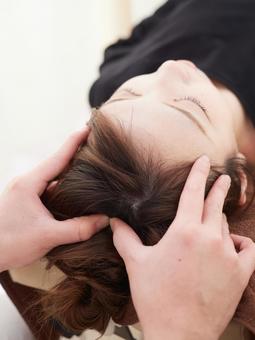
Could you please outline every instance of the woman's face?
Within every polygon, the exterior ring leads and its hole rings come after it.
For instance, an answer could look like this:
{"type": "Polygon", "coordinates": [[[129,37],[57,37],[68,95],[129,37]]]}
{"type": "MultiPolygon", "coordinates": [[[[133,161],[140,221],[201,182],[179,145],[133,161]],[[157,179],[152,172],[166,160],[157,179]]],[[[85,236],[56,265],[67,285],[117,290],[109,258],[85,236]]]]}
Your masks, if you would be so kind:
{"type": "Polygon", "coordinates": [[[108,101],[101,106],[100,111],[106,115],[121,122],[126,129],[131,128],[132,137],[144,146],[152,146],[160,155],[176,164],[180,161],[192,161],[200,155],[206,153],[210,158],[212,163],[223,164],[228,157],[235,155],[238,151],[229,104],[220,91],[208,77],[191,62],[182,60],[174,61],[170,60],[163,63],[156,72],[131,78],[119,87],[108,101]]]}

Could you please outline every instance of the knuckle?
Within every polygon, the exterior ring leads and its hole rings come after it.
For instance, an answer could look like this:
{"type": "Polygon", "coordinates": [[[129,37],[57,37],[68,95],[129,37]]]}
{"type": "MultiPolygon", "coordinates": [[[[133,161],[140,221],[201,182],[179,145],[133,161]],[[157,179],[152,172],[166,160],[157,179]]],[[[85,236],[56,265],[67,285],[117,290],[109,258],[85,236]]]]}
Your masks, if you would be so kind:
{"type": "Polygon", "coordinates": [[[236,266],[236,265],[238,261],[238,257],[236,252],[229,252],[227,256],[227,259],[228,263],[232,266],[236,266]]]}
{"type": "Polygon", "coordinates": [[[238,255],[236,252],[232,251],[226,251],[223,258],[226,266],[227,268],[232,269],[238,270],[239,266],[238,255]]]}
{"type": "Polygon", "coordinates": [[[196,178],[191,181],[187,182],[186,187],[185,191],[186,190],[188,192],[195,192],[200,191],[201,187],[202,187],[201,183],[202,182],[197,179],[199,178],[196,178]]]}
{"type": "Polygon", "coordinates": [[[208,203],[208,207],[213,215],[214,212],[215,214],[222,210],[222,205],[220,201],[219,200],[216,200],[212,201],[208,203]]]}
{"type": "Polygon", "coordinates": [[[80,224],[78,224],[76,230],[77,234],[77,238],[78,242],[79,242],[90,239],[96,232],[96,227],[95,223],[93,224],[91,223],[87,223],[82,225],[80,224]]]}
{"type": "Polygon", "coordinates": [[[218,251],[220,251],[222,249],[223,245],[223,241],[221,237],[213,236],[214,237],[209,237],[208,240],[209,245],[211,249],[218,251]]]}
{"type": "Polygon", "coordinates": [[[179,232],[179,236],[184,244],[187,246],[193,246],[195,243],[197,239],[196,233],[194,229],[193,231],[193,228],[188,228],[190,229],[183,230],[179,232]]]}

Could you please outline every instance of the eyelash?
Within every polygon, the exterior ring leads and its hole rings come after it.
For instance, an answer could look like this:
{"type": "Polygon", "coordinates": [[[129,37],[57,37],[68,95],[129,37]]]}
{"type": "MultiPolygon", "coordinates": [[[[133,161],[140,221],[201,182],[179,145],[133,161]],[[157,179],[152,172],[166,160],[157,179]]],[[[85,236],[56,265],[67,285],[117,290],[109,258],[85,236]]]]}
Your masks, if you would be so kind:
{"type": "Polygon", "coordinates": [[[120,89],[126,92],[128,92],[136,96],[140,96],[142,95],[138,93],[131,88],[129,88],[125,87],[125,88],[120,89]]]}
{"type": "MultiPolygon", "coordinates": [[[[176,102],[180,101],[185,100],[191,101],[199,106],[203,111],[203,112],[207,113],[207,109],[205,107],[197,98],[190,96],[183,96],[185,97],[178,98],[176,99],[175,97],[174,101],[176,102]]],[[[131,88],[126,88],[128,87],[122,89],[122,90],[130,93],[136,96],[140,96],[142,95],[138,93],[131,88]]]]}
{"type": "Polygon", "coordinates": [[[179,98],[173,100],[177,102],[179,101],[186,100],[191,101],[195,103],[206,113],[207,113],[207,110],[197,98],[190,96],[186,96],[179,98]]]}

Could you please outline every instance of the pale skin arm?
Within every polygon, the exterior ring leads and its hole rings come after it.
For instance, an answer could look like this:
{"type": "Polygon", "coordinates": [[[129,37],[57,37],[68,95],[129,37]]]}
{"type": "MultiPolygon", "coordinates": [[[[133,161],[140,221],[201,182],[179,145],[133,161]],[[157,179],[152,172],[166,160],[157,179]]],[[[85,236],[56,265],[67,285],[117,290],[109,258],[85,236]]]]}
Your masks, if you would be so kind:
{"type": "Polygon", "coordinates": [[[81,130],[72,134],[64,144],[57,152],[27,173],[14,179],[0,196],[0,272],[4,270],[23,266],[31,263],[41,258],[52,248],[61,244],[72,243],[87,240],[95,233],[109,224],[109,218],[104,215],[93,215],[62,221],[55,220],[49,211],[42,204],[40,197],[47,187],[49,182],[62,172],[74,155],[81,143],[86,140],[90,129],[86,127],[81,130]]]}
{"type": "Polygon", "coordinates": [[[225,198],[228,192],[230,180],[229,176],[221,176],[213,186],[204,202],[204,196],[206,180],[209,173],[210,165],[208,158],[202,157],[195,162],[189,175],[181,196],[176,217],[164,236],[155,246],[144,246],[133,230],[121,220],[115,218],[110,220],[115,246],[125,262],[129,278],[132,297],[146,340],[214,340],[218,339],[231,319],[251,276],[255,269],[255,246],[252,240],[246,237],[230,234],[226,218],[222,211],[225,198]]]}

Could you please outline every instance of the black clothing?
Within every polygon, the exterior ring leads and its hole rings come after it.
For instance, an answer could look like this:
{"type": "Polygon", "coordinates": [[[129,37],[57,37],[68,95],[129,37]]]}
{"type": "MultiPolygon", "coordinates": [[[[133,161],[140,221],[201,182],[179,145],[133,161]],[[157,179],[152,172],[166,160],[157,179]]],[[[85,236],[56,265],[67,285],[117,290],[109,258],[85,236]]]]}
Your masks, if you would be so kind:
{"type": "Polygon", "coordinates": [[[237,95],[255,126],[255,0],[169,0],[152,15],[134,27],[129,38],[125,39],[120,39],[105,50],[103,62],[100,66],[100,75],[91,88],[89,94],[89,101],[91,106],[95,107],[100,105],[109,98],[122,83],[135,76],[153,72],[165,61],[169,59],[187,59],[192,61],[211,78],[219,81],[237,95]]]}

